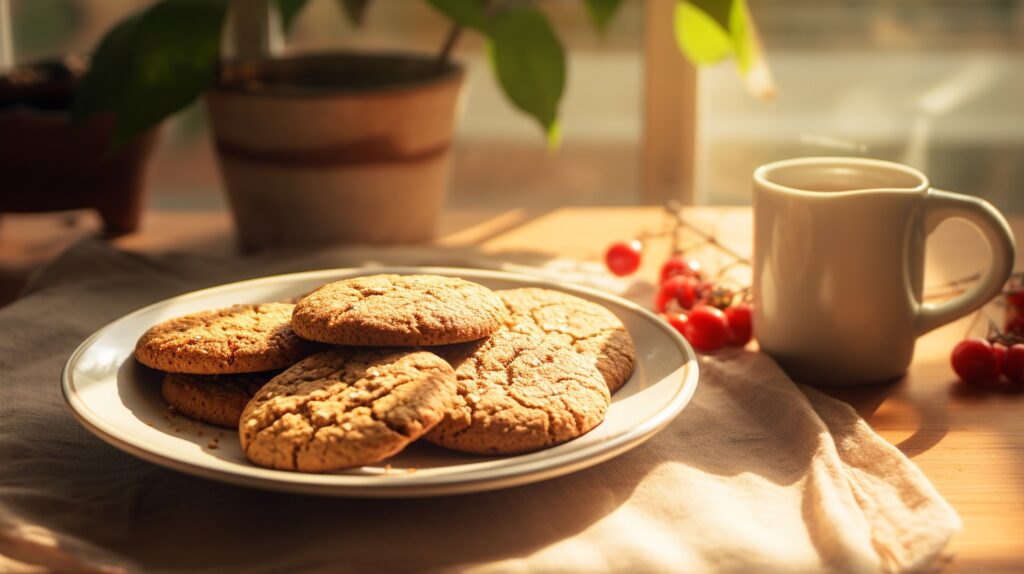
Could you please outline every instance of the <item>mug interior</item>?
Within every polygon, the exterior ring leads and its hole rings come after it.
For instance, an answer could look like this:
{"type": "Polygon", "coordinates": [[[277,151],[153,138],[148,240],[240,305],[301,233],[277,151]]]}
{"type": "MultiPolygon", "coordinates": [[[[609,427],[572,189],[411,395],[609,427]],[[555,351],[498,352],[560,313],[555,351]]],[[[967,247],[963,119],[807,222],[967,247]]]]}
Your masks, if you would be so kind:
{"type": "Polygon", "coordinates": [[[755,179],[763,184],[788,190],[815,193],[831,193],[890,190],[923,191],[929,185],[923,173],[898,163],[856,158],[805,158],[771,163],[758,168],[755,172],[755,179]]]}

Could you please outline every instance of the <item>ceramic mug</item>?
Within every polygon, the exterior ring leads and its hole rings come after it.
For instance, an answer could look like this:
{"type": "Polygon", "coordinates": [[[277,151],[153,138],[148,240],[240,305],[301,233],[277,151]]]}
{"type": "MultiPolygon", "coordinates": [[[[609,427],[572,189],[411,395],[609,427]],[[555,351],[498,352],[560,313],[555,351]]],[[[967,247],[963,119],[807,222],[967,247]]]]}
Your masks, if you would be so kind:
{"type": "Polygon", "coordinates": [[[1004,217],[990,204],[978,198],[934,189],[921,171],[897,163],[857,158],[821,157],[781,161],[759,167],[753,174],[754,257],[753,261],[754,333],[762,349],[774,357],[795,380],[821,384],[855,384],[885,381],[901,376],[910,364],[916,337],[976,310],[1001,291],[1013,268],[1015,247],[1012,233],[1004,217]],[[949,218],[965,218],[982,232],[991,250],[990,268],[979,282],[958,297],[936,304],[922,302],[926,238],[941,222],[949,218]]]}

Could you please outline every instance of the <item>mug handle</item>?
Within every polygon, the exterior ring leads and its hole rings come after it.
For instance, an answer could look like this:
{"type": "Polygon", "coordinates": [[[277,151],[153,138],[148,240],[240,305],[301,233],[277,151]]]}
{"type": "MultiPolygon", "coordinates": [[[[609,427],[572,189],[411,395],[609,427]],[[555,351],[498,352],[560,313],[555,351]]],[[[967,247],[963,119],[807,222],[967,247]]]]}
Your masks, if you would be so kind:
{"type": "Polygon", "coordinates": [[[916,324],[917,335],[921,335],[970,313],[981,307],[1002,291],[1004,285],[1011,275],[1015,258],[1015,244],[1013,234],[1004,216],[988,202],[978,198],[932,188],[927,193],[925,203],[925,233],[930,234],[942,221],[952,218],[964,218],[981,231],[991,250],[991,263],[987,272],[979,282],[962,294],[941,303],[921,303],[917,309],[916,324]]]}

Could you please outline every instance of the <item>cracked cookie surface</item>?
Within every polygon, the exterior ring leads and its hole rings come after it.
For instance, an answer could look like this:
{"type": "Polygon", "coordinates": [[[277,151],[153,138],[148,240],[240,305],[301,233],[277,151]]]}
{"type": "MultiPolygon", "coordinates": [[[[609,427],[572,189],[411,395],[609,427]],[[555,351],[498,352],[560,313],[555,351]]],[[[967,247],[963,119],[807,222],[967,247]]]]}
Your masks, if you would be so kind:
{"type": "Polygon", "coordinates": [[[394,455],[435,426],[451,407],[456,396],[455,372],[447,362],[430,352],[392,349],[341,348],[312,355],[278,375],[257,392],[243,412],[239,425],[242,448],[251,462],[264,467],[311,472],[326,472],[372,464],[394,455]]]}
{"type": "Polygon", "coordinates": [[[321,342],[346,345],[401,346],[428,346],[467,342],[485,337],[503,325],[508,318],[506,308],[492,291],[481,285],[458,278],[429,275],[374,275],[340,281],[323,286],[299,301],[292,317],[293,328],[301,337],[321,342]]]}
{"type": "Polygon", "coordinates": [[[240,417],[245,406],[258,390],[274,376],[277,372],[227,375],[197,375],[174,373],[165,374],[161,387],[161,394],[165,401],[179,413],[190,418],[225,428],[237,429],[240,417]]]}
{"type": "Polygon", "coordinates": [[[137,342],[134,355],[141,363],[152,368],[170,372],[196,374],[227,374],[257,372],[284,368],[323,347],[298,337],[291,328],[290,322],[294,305],[285,303],[268,303],[252,305],[238,305],[221,309],[199,312],[168,320],[150,328],[137,342]]]}
{"type": "Polygon", "coordinates": [[[514,331],[530,333],[555,339],[571,346],[578,352],[594,360],[612,393],[616,392],[629,378],[636,362],[636,349],[632,339],[622,322],[611,311],[600,305],[567,293],[543,288],[520,288],[496,292],[510,313],[514,331]]]}
{"type": "Polygon", "coordinates": [[[455,367],[459,395],[447,416],[425,437],[428,441],[454,450],[484,454],[513,454],[546,448],[583,435],[603,421],[610,403],[609,389],[593,362],[557,340],[501,329],[485,340],[445,348],[438,352],[455,367]]]}

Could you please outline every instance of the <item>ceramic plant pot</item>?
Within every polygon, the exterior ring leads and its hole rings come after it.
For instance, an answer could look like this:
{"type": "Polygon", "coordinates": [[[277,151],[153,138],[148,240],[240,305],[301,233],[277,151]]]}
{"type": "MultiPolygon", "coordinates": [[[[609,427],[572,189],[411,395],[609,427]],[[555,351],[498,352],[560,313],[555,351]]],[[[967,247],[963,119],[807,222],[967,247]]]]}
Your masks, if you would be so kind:
{"type": "Polygon", "coordinates": [[[80,125],[71,125],[69,111],[73,92],[82,71],[76,64],[65,62],[47,62],[19,68],[0,77],[0,181],[4,190],[0,197],[0,212],[33,212],[93,208],[99,212],[107,233],[116,234],[134,231],[138,226],[143,206],[145,166],[156,141],[156,130],[151,130],[114,151],[109,149],[114,125],[110,116],[98,116],[80,125]]]}
{"type": "Polygon", "coordinates": [[[285,58],[225,72],[225,79],[205,96],[221,170],[243,248],[250,250],[283,245],[303,245],[345,242],[404,243],[432,239],[447,187],[453,133],[464,75],[461,67],[421,56],[399,55],[329,55],[285,58]]]}

